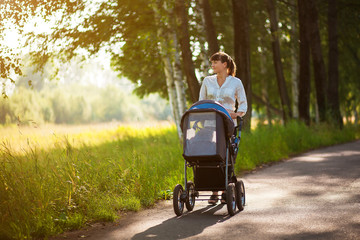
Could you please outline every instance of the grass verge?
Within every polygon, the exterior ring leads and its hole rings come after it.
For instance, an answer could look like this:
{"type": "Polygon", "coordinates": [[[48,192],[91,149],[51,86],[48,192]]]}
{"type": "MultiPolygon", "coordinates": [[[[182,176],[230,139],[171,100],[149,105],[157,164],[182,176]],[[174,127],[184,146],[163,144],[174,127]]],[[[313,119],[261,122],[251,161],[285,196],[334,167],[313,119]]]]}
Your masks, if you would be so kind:
{"type": "MultiPolygon", "coordinates": [[[[16,153],[4,143],[0,148],[0,239],[20,239],[43,238],[60,233],[67,230],[81,228],[86,222],[101,221],[114,221],[118,216],[118,212],[129,210],[135,211],[152,205],[159,199],[167,198],[169,191],[178,183],[182,183],[183,171],[182,147],[178,142],[175,126],[167,127],[147,128],[121,127],[115,130],[96,134],[103,139],[91,145],[90,137],[85,134],[79,135],[77,141],[83,144],[75,143],[71,136],[65,138],[63,144],[47,150],[40,147],[31,147],[22,154],[16,153]]],[[[291,154],[299,153],[311,149],[350,141],[360,138],[360,129],[353,126],[347,126],[342,130],[333,129],[329,126],[323,125],[315,126],[310,128],[298,122],[292,122],[284,126],[260,126],[251,132],[243,134],[236,167],[237,172],[252,169],[262,164],[286,158],[291,154]]]]}
{"type": "Polygon", "coordinates": [[[334,145],[360,139],[360,126],[347,125],[341,130],[326,124],[322,124],[309,127],[301,122],[295,121],[291,121],[286,126],[278,125],[269,126],[267,125],[258,125],[256,129],[252,130],[251,133],[243,132],[239,152],[239,154],[235,168],[236,172],[251,170],[263,164],[274,162],[288,158],[289,156],[313,149],[321,147],[334,145]]]}

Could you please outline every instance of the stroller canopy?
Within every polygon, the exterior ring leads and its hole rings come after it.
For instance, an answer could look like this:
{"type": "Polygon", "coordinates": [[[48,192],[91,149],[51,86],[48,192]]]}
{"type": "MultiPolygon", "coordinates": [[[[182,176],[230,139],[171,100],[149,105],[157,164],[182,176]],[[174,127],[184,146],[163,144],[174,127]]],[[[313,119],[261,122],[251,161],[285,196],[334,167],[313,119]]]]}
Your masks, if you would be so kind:
{"type": "Polygon", "coordinates": [[[189,110],[186,111],[183,115],[181,119],[181,128],[183,132],[184,130],[184,122],[185,116],[192,112],[215,112],[219,113],[222,117],[225,125],[226,135],[227,137],[231,137],[234,131],[234,123],[230,115],[226,109],[219,103],[215,101],[211,100],[203,100],[195,103],[191,106],[189,110]]]}

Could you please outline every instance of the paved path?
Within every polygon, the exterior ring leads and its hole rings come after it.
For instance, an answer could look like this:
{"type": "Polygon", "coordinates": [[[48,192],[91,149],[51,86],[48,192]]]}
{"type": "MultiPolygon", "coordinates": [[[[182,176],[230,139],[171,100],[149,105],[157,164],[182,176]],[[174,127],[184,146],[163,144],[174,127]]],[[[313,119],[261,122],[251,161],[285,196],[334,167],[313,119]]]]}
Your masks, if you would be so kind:
{"type": "Polygon", "coordinates": [[[360,141],[344,144],[312,151],[283,162],[247,175],[242,178],[246,188],[246,202],[245,210],[232,217],[228,217],[226,205],[209,206],[206,202],[197,202],[193,212],[186,213],[180,217],[175,217],[172,207],[172,201],[163,201],[154,208],[134,213],[130,213],[115,224],[97,225],[85,230],[67,233],[57,239],[164,239],[285,239],[293,240],[302,239],[360,239],[360,141]]]}

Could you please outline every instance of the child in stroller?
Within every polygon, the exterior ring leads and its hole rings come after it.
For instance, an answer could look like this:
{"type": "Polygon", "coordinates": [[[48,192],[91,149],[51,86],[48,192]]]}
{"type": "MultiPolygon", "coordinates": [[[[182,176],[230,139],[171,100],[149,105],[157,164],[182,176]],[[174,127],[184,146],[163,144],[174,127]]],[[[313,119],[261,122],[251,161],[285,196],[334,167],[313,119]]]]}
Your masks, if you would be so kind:
{"type": "MultiPolygon", "coordinates": [[[[182,215],[184,208],[184,203],[189,211],[193,210],[195,203],[195,199],[200,197],[199,191],[225,191],[222,197],[226,202],[229,214],[234,216],[237,206],[240,211],[243,210],[245,203],[245,190],[243,182],[237,180],[234,171],[234,165],[238,150],[238,146],[241,136],[242,118],[238,116],[237,121],[238,125],[234,127],[234,123],[226,109],[220,104],[211,100],[205,100],[195,103],[182,117],[181,122],[181,126],[183,133],[183,156],[185,160],[184,173],[185,171],[185,190],[179,183],[175,188],[173,192],[173,204],[176,215],[182,215]],[[187,181],[187,167],[192,168],[194,173],[194,181],[187,181]]],[[[200,195],[204,197],[210,195],[200,195]]],[[[197,199],[200,200],[208,200],[206,199],[197,199]]]]}

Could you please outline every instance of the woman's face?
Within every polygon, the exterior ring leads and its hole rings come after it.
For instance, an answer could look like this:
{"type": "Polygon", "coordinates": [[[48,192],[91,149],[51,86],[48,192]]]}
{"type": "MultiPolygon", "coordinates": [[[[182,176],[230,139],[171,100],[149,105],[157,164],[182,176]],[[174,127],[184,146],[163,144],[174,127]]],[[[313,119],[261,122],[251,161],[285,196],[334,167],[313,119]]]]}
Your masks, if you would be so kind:
{"type": "Polygon", "coordinates": [[[220,73],[224,71],[227,71],[227,64],[226,62],[222,63],[221,61],[211,61],[211,66],[212,68],[214,73],[220,73]]]}

